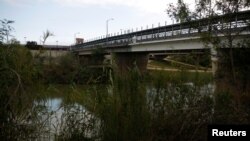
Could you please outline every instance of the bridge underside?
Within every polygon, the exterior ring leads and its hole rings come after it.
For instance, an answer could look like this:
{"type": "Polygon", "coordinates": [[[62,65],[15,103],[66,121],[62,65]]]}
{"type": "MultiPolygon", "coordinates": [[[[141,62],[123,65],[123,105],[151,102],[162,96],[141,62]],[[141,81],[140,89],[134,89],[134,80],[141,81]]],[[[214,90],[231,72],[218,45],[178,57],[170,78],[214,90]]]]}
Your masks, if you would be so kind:
{"type": "MultiPolygon", "coordinates": [[[[147,71],[147,67],[148,61],[150,58],[160,60],[164,59],[166,56],[171,55],[180,55],[195,54],[200,55],[205,53],[205,49],[194,49],[192,50],[170,50],[147,52],[148,51],[140,52],[114,52],[108,53],[106,52],[102,54],[105,55],[109,55],[106,59],[110,60],[111,63],[117,73],[121,75],[125,74],[129,71],[133,69],[137,69],[140,73],[144,73],[147,71]]],[[[94,58],[93,55],[88,54],[82,55],[79,55],[79,59],[82,65],[101,65],[104,60],[105,59],[101,57],[98,59],[94,58]]]]}
{"type": "MultiPolygon", "coordinates": [[[[160,59],[165,57],[166,55],[171,54],[190,54],[188,53],[197,54],[202,54],[208,50],[212,51],[211,52],[212,67],[212,71],[215,75],[215,72],[217,68],[217,63],[218,59],[217,56],[217,52],[211,47],[204,47],[204,45],[200,40],[198,37],[183,37],[185,38],[173,39],[170,40],[168,39],[160,41],[152,41],[141,43],[133,43],[126,46],[122,46],[114,47],[116,46],[106,47],[102,47],[103,51],[104,50],[103,54],[116,54],[116,63],[117,67],[120,72],[125,72],[132,68],[134,68],[135,64],[139,67],[137,68],[142,72],[146,72],[148,58],[153,56],[156,58],[160,59]]],[[[93,49],[98,49],[96,48],[82,48],[84,49],[79,49],[77,53],[78,53],[79,56],[87,56],[91,54],[93,49]]],[[[248,36],[243,36],[241,38],[245,38],[248,36]]],[[[235,43],[239,41],[235,40],[235,43]]]]}

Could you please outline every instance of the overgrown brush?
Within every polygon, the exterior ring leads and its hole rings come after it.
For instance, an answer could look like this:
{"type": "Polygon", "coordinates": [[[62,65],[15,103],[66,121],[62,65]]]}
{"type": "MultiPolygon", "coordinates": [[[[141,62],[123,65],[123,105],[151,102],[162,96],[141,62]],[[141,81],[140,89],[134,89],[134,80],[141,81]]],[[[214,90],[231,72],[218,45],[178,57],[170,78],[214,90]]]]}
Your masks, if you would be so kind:
{"type": "MultiPolygon", "coordinates": [[[[1,77],[0,86],[0,135],[1,139],[6,140],[48,139],[55,140],[82,140],[125,141],[130,140],[134,141],[143,140],[147,141],[178,140],[206,140],[207,135],[207,125],[215,123],[232,124],[249,124],[249,97],[244,93],[240,95],[240,99],[236,99],[234,95],[229,91],[220,91],[214,92],[212,80],[208,74],[194,73],[189,73],[184,70],[178,73],[170,72],[152,72],[145,75],[140,73],[136,67],[131,69],[122,75],[119,74],[101,70],[104,74],[92,74],[96,71],[87,71],[92,77],[91,85],[87,85],[84,91],[79,90],[75,82],[75,77],[83,78],[88,77],[85,70],[79,70],[79,65],[73,56],[65,56],[54,66],[45,66],[36,64],[28,50],[21,46],[7,45],[9,46],[1,45],[0,52],[0,79],[1,77]],[[59,95],[64,95],[60,107],[56,110],[49,109],[47,101],[50,97],[56,97],[59,95]],[[54,71],[57,75],[47,75],[47,80],[52,80],[45,83],[43,78],[46,73],[40,70],[45,67],[54,71]],[[63,81],[68,84],[68,87],[58,88],[55,82],[63,81]],[[106,84],[102,86],[98,85],[101,79],[105,79],[106,84]],[[66,73],[68,75],[61,76],[66,73]]],[[[241,77],[244,81],[248,81],[241,77]]]]}
{"type": "Polygon", "coordinates": [[[31,121],[37,118],[37,116],[33,110],[34,107],[33,102],[35,95],[29,91],[31,86],[35,85],[36,70],[33,65],[33,60],[31,55],[29,51],[25,48],[19,45],[13,44],[7,45],[1,45],[0,48],[0,93],[0,138],[4,140],[26,140],[27,137],[32,138],[35,136],[36,130],[38,126],[31,124],[31,121]]]}

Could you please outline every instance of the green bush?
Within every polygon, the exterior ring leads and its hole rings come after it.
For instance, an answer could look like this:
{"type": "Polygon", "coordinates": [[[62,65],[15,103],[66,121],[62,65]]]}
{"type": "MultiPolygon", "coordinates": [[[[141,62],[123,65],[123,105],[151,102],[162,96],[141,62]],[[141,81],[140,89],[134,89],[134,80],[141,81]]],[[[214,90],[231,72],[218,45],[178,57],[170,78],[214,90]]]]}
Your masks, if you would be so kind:
{"type": "Polygon", "coordinates": [[[22,123],[28,120],[32,114],[30,110],[33,105],[33,102],[35,95],[28,92],[30,87],[35,85],[35,80],[37,73],[35,68],[33,64],[33,59],[31,53],[27,49],[22,46],[15,44],[11,44],[7,45],[1,45],[0,48],[0,92],[0,134],[0,138],[4,140],[16,140],[23,139],[28,136],[33,136],[30,134],[34,131],[34,127],[23,125],[22,123]]]}

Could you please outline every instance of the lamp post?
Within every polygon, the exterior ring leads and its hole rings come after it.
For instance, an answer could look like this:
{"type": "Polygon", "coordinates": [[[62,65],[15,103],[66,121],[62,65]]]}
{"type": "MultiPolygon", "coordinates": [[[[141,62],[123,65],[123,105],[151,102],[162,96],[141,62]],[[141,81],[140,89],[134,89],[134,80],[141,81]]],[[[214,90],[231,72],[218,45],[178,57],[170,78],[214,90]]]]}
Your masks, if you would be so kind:
{"type": "Polygon", "coordinates": [[[108,25],[109,21],[114,20],[113,18],[109,18],[111,19],[107,19],[106,22],[106,36],[108,36],[108,25]]]}

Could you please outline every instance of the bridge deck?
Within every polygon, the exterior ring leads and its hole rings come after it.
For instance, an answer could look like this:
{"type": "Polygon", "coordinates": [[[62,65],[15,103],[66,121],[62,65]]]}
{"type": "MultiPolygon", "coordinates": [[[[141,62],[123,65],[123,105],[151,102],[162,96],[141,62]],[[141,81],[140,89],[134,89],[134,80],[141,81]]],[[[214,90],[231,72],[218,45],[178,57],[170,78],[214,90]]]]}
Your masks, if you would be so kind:
{"type": "Polygon", "coordinates": [[[232,31],[249,31],[249,24],[245,24],[250,22],[250,11],[243,11],[236,14],[231,13],[231,14],[222,15],[214,17],[211,19],[208,18],[197,20],[176,24],[163,26],[150,29],[143,30],[115,36],[104,38],[81,44],[75,45],[72,49],[76,52],[87,50],[91,49],[91,48],[100,46],[104,48],[121,47],[127,47],[131,45],[146,42],[180,38],[189,37],[194,37],[199,36],[199,33],[204,32],[225,32],[220,30],[230,29],[232,31]],[[211,23],[211,26],[208,26],[208,23],[211,23]]]}

